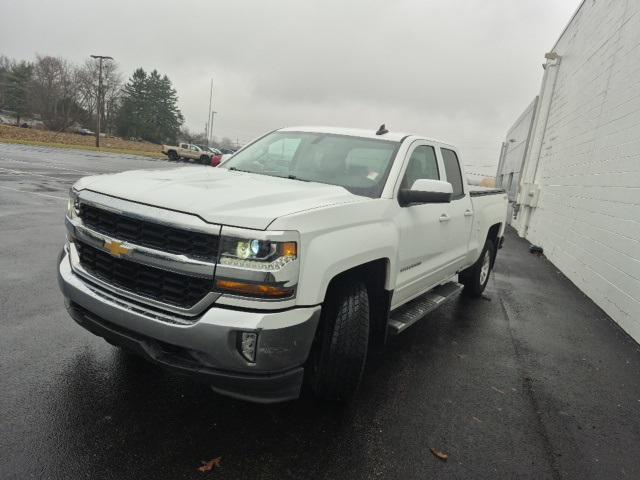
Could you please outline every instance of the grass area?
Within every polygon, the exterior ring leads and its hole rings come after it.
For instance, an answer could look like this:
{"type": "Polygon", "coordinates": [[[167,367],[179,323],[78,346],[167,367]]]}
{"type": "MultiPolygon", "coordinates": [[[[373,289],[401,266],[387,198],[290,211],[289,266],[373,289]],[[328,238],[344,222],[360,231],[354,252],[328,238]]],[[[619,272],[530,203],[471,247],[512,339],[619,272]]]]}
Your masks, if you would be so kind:
{"type": "Polygon", "coordinates": [[[108,153],[138,155],[155,158],[166,158],[161,152],[161,145],[145,142],[140,142],[107,137],[101,139],[101,148],[95,148],[95,137],[62,132],[54,132],[32,129],[27,129],[6,125],[0,125],[0,142],[61,148],[97,151],[108,153]]]}

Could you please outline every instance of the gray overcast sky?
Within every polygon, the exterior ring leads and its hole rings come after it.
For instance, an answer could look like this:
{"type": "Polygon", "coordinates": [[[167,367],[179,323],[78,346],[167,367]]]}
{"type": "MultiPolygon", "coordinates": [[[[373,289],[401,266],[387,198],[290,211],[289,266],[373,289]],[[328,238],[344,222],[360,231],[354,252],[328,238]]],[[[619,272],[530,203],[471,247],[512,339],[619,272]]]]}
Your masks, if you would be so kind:
{"type": "Polygon", "coordinates": [[[176,86],[188,128],[203,131],[208,109],[210,77],[214,77],[215,135],[246,141],[270,129],[288,125],[313,124],[375,128],[384,121],[389,129],[421,133],[459,145],[469,171],[494,174],[500,143],[512,123],[538,92],[545,52],[550,50],[580,1],[576,0],[321,0],[190,0],[184,1],[144,0],[58,0],[0,0],[0,54],[28,59],[37,53],[63,56],[79,64],[92,53],[114,56],[127,78],[137,66],[166,73],[176,86]]]}

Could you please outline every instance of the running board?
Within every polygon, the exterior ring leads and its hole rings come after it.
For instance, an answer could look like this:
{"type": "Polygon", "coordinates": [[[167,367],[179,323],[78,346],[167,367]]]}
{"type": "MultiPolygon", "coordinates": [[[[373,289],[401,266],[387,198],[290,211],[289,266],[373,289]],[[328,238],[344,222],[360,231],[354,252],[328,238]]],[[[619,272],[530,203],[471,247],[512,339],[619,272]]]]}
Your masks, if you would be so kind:
{"type": "Polygon", "coordinates": [[[397,335],[416,322],[421,319],[428,313],[434,310],[461,291],[464,286],[454,281],[441,285],[412,300],[391,312],[388,324],[389,333],[397,335]]]}

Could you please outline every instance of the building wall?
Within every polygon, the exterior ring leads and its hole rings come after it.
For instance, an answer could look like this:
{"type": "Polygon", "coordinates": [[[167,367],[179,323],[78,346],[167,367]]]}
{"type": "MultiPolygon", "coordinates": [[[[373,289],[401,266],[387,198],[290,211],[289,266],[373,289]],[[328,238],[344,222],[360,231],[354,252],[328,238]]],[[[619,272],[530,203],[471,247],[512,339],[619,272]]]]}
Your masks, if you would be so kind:
{"type": "Polygon", "coordinates": [[[508,222],[512,219],[513,205],[516,199],[521,170],[529,144],[531,129],[534,120],[538,97],[537,96],[519,117],[507,133],[506,138],[501,150],[501,155],[498,167],[496,179],[496,185],[502,188],[507,192],[509,201],[509,209],[508,222]]]}
{"type": "Polygon", "coordinates": [[[640,342],[640,0],[585,0],[553,49],[561,58],[548,60],[540,93],[529,151],[526,156],[517,200],[522,206],[514,225],[522,236],[543,247],[546,256],[633,337],[640,342]]]}

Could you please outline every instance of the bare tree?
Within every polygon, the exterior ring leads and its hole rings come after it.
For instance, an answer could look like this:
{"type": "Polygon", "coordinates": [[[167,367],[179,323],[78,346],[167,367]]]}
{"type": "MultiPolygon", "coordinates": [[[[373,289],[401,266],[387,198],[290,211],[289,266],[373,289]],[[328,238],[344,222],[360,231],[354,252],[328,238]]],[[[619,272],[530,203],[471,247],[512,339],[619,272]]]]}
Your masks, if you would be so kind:
{"type": "MultiPolygon", "coordinates": [[[[120,98],[123,81],[122,76],[118,71],[118,66],[116,62],[111,61],[103,64],[102,76],[103,75],[102,98],[101,102],[103,106],[102,113],[101,123],[104,127],[104,131],[108,133],[112,133],[114,126],[114,121],[120,98]]],[[[92,122],[96,124],[97,96],[99,77],[99,68],[97,59],[89,59],[77,71],[78,88],[77,92],[78,96],[78,101],[82,108],[91,114],[92,122]]]]}
{"type": "Polygon", "coordinates": [[[51,130],[62,131],[69,127],[81,119],[86,112],[78,101],[77,89],[79,84],[77,70],[67,61],[59,57],[45,56],[38,55],[34,64],[33,73],[30,89],[30,99],[33,111],[39,112],[46,127],[51,130]]]}
{"type": "Polygon", "coordinates": [[[234,143],[231,139],[227,137],[223,137],[221,141],[219,142],[219,146],[223,148],[232,149],[235,147],[234,143]]]}
{"type": "Polygon", "coordinates": [[[179,140],[183,142],[195,144],[200,145],[207,145],[206,133],[203,132],[195,133],[191,131],[186,127],[180,129],[178,137],[179,140]]]}

